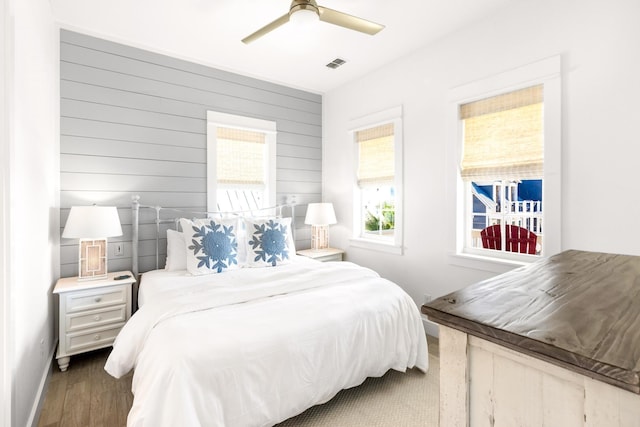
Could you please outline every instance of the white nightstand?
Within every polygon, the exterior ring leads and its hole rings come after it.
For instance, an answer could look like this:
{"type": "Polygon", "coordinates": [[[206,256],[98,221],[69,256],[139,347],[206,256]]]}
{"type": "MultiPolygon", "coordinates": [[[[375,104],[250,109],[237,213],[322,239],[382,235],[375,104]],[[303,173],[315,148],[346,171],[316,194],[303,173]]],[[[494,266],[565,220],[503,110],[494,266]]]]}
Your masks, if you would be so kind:
{"type": "Polygon", "coordinates": [[[56,357],[61,371],[66,371],[69,365],[71,355],[111,346],[119,332],[131,315],[132,299],[132,285],[136,282],[131,272],[127,271],[108,273],[107,279],[79,281],[77,277],[63,278],[59,279],[52,293],[59,294],[59,343],[56,357]],[[115,276],[128,276],[128,278],[114,280],[115,276]]]}
{"type": "Polygon", "coordinates": [[[297,255],[303,256],[324,262],[331,261],[342,261],[344,252],[343,250],[331,248],[324,249],[317,249],[319,250],[309,249],[297,251],[297,255]]]}

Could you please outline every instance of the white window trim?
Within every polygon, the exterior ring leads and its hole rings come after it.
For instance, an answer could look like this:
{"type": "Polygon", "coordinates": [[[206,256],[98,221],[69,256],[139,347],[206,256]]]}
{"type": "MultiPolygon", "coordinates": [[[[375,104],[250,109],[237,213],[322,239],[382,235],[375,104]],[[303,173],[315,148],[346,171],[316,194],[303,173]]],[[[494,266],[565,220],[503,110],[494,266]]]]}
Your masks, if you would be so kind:
{"type": "Polygon", "coordinates": [[[216,158],[217,146],[217,127],[228,127],[265,133],[266,137],[265,142],[267,155],[265,157],[265,182],[266,186],[264,194],[264,207],[275,206],[276,196],[276,122],[237,115],[211,111],[207,111],[207,211],[215,211],[217,204],[217,189],[218,191],[216,158]]]}
{"type": "MultiPolygon", "coordinates": [[[[361,202],[360,197],[353,197],[353,235],[349,242],[351,246],[402,255],[403,251],[403,222],[404,212],[403,197],[404,193],[403,184],[403,140],[402,107],[398,106],[356,119],[351,120],[349,124],[349,136],[354,152],[354,171],[358,169],[358,148],[355,142],[355,132],[388,123],[394,123],[394,162],[395,172],[394,176],[395,198],[395,220],[394,239],[381,239],[373,236],[369,238],[363,237],[360,232],[362,225],[361,202]]],[[[354,196],[359,194],[360,190],[358,186],[356,174],[354,172],[353,191],[354,196]]]]}
{"type": "Polygon", "coordinates": [[[465,212],[463,207],[466,206],[464,184],[459,173],[459,160],[462,153],[462,124],[458,117],[459,105],[480,99],[538,84],[544,84],[544,166],[543,185],[544,223],[543,256],[548,257],[561,251],[561,69],[561,57],[558,55],[457,87],[451,90],[448,98],[447,117],[447,133],[448,137],[447,154],[450,177],[447,181],[447,206],[452,209],[448,226],[450,236],[448,254],[450,264],[490,271],[503,272],[505,268],[527,264],[540,258],[532,255],[509,253],[490,253],[486,250],[465,248],[465,212]]]}

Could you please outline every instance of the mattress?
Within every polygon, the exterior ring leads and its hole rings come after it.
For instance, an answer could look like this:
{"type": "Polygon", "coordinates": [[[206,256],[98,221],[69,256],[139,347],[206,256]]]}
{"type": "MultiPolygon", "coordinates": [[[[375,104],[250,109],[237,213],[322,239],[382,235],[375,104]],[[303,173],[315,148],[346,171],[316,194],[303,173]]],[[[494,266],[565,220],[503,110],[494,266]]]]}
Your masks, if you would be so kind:
{"type": "Polygon", "coordinates": [[[420,315],[414,301],[397,285],[381,277],[372,270],[348,262],[326,263],[295,257],[292,263],[269,268],[244,268],[219,274],[191,277],[185,272],[156,271],[143,274],[140,298],[142,305],[119,334],[104,369],[117,378],[134,369],[132,387],[134,402],[128,417],[128,426],[164,426],[187,425],[218,426],[269,426],[296,415],[312,406],[326,402],[341,390],[359,385],[368,377],[381,376],[390,369],[401,371],[415,367],[425,372],[428,367],[427,342],[420,315]]]}

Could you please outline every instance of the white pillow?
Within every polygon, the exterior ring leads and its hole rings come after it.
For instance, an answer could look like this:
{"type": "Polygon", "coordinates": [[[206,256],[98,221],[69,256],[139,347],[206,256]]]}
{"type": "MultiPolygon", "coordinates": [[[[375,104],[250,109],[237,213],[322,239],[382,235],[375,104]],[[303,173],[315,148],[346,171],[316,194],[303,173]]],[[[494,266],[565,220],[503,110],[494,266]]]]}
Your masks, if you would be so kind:
{"type": "Polygon", "coordinates": [[[244,222],[240,221],[238,225],[237,239],[238,243],[238,262],[240,267],[246,266],[247,260],[247,248],[246,231],[244,228],[244,222]]]}
{"type": "Polygon", "coordinates": [[[236,233],[238,221],[234,219],[217,219],[211,218],[191,220],[181,218],[180,222],[184,235],[186,254],[186,265],[189,273],[196,275],[220,273],[238,268],[238,246],[236,233]]]}
{"type": "Polygon", "coordinates": [[[167,254],[165,270],[170,271],[183,270],[187,270],[186,261],[186,251],[183,233],[175,230],[169,229],[167,231],[167,254]]]}
{"type": "Polygon", "coordinates": [[[295,253],[295,248],[293,242],[291,228],[291,218],[268,218],[262,219],[254,218],[244,220],[246,236],[244,239],[246,243],[246,249],[247,253],[246,258],[247,266],[252,267],[276,266],[290,262],[291,258],[295,253]]]}

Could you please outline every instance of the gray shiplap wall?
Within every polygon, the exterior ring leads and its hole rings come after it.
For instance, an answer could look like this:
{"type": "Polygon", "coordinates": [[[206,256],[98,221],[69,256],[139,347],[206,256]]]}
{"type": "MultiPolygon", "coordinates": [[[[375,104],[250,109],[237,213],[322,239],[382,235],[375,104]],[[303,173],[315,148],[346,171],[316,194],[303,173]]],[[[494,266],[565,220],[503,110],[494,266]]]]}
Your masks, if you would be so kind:
{"type": "MultiPolygon", "coordinates": [[[[296,211],[296,247],[309,247],[309,229],[302,224],[307,203],[321,200],[321,147],[322,99],[319,95],[263,81],[70,31],[61,30],[60,62],[61,128],[61,231],[72,205],[117,205],[123,228],[123,236],[110,239],[109,270],[131,269],[131,196],[140,195],[142,204],[206,211],[206,111],[211,110],[277,121],[277,202],[292,194],[300,205],[296,211]],[[115,242],[123,242],[124,256],[114,257],[115,242]]],[[[140,267],[143,272],[155,266],[155,235],[152,210],[142,210],[141,215],[140,267]]],[[[61,276],[77,275],[77,240],[61,239],[61,276]]],[[[161,240],[162,254],[165,245],[161,240]]]]}

